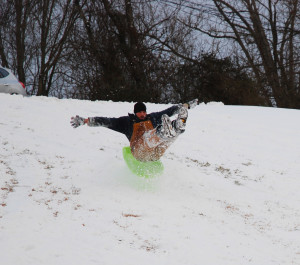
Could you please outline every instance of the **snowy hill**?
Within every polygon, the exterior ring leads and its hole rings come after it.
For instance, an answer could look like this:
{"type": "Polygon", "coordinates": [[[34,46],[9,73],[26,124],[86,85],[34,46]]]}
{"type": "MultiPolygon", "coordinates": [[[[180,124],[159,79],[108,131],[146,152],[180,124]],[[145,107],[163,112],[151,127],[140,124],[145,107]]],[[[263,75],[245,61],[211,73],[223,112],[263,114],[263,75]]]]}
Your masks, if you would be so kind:
{"type": "MultiPolygon", "coordinates": [[[[220,103],[201,104],[191,111],[186,131],[169,149],[163,159],[165,170],[162,176],[149,180],[132,175],[125,165],[122,156],[122,147],[128,145],[126,137],[105,128],[82,127],[74,129],[69,125],[70,117],[77,114],[83,116],[121,116],[133,111],[133,103],[94,102],[40,97],[26,98],[0,94],[0,146],[0,264],[11,265],[83,265],[97,264],[106,265],[167,265],[223,265],[248,264],[267,265],[300,264],[300,111],[295,110],[255,107],[225,106],[220,103]]],[[[147,104],[148,112],[162,110],[170,105],[147,104]]]]}

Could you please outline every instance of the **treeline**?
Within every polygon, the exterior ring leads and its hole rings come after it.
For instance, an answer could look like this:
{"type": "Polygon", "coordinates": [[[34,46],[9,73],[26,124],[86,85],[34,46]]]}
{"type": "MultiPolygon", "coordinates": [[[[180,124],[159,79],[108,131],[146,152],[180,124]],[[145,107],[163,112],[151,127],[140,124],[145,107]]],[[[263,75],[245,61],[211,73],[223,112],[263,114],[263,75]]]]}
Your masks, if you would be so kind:
{"type": "Polygon", "coordinates": [[[96,100],[163,102],[183,102],[197,97],[201,101],[221,101],[227,104],[273,106],[292,108],[300,108],[300,6],[299,0],[272,1],[238,0],[205,0],[201,1],[175,0],[37,0],[1,0],[0,11],[0,63],[5,67],[11,68],[21,81],[25,83],[29,94],[70,98],[96,100]]]}

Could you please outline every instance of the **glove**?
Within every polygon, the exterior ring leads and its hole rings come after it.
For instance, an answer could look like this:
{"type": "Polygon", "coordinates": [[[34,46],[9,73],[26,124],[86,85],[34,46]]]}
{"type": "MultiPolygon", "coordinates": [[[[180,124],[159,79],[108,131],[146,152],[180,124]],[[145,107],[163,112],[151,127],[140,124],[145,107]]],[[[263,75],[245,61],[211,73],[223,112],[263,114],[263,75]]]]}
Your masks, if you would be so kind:
{"type": "Polygon", "coordinates": [[[183,106],[188,109],[191,109],[197,106],[198,102],[198,99],[194,99],[194,100],[187,102],[189,103],[184,103],[183,106]]]}
{"type": "Polygon", "coordinates": [[[70,122],[72,127],[76,128],[80,126],[85,124],[84,119],[85,121],[85,119],[77,115],[75,117],[71,117],[71,121],[70,122]]]}

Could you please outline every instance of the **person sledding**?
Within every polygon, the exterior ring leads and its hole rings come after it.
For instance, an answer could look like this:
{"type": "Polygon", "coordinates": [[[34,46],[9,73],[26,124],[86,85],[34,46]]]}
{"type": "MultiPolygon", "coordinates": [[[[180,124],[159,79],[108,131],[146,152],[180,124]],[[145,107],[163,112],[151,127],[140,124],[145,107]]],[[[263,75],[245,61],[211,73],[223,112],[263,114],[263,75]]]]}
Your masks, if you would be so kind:
{"type": "Polygon", "coordinates": [[[188,117],[188,109],[195,107],[198,102],[197,98],[189,103],[175,105],[159,112],[155,112],[147,114],[146,104],[139,102],[134,105],[134,114],[128,114],[128,116],[123,116],[118,118],[96,117],[83,118],[77,115],[77,116],[71,118],[71,125],[75,128],[86,124],[89,126],[102,126],[116,131],[125,134],[129,141],[132,154],[136,159],[143,162],[150,161],[156,161],[160,159],[167,149],[174,141],[181,134],[185,131],[186,122],[188,117]],[[172,122],[170,117],[176,115],[178,116],[172,122]]]}

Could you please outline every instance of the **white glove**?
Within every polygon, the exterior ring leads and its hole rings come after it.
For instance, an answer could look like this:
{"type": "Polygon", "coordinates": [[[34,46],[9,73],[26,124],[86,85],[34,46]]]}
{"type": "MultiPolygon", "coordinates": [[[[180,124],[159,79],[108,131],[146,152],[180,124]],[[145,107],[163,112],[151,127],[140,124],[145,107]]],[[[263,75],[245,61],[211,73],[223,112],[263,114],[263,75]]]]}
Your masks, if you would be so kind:
{"type": "Polygon", "coordinates": [[[70,122],[72,127],[76,128],[80,126],[85,124],[84,119],[85,121],[85,119],[77,115],[75,117],[71,117],[71,121],[70,122]]]}

